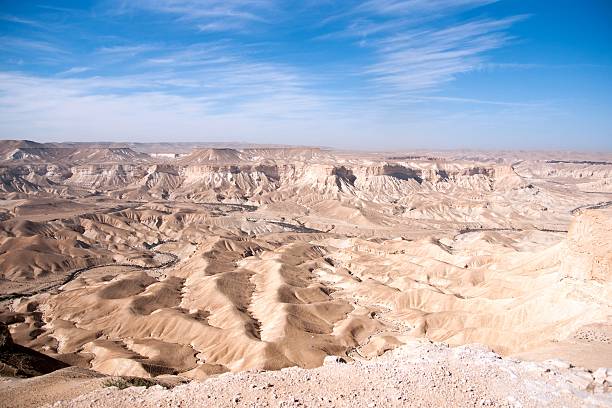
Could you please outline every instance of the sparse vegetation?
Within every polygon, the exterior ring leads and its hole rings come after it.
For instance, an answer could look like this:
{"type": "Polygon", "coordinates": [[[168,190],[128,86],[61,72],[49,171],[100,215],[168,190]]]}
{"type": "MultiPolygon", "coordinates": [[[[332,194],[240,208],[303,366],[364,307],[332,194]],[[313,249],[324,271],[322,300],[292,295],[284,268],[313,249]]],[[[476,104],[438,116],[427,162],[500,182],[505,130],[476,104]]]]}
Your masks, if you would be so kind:
{"type": "Polygon", "coordinates": [[[161,385],[155,381],[139,377],[118,377],[114,378],[110,378],[104,381],[103,384],[104,387],[116,387],[120,389],[125,389],[132,386],[137,387],[143,386],[147,388],[156,385],[161,385]]]}

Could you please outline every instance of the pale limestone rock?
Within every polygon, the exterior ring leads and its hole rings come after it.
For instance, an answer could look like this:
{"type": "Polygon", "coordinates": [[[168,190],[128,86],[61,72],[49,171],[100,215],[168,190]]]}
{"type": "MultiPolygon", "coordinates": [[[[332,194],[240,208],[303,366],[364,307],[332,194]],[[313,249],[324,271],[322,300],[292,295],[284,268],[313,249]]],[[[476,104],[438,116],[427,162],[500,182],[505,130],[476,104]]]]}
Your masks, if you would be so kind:
{"type": "Polygon", "coordinates": [[[582,280],[594,280],[602,282],[609,281],[612,277],[612,242],[609,238],[612,233],[612,210],[603,210],[584,210],[576,216],[569,229],[567,243],[567,252],[561,263],[561,271],[564,276],[582,280]]]}

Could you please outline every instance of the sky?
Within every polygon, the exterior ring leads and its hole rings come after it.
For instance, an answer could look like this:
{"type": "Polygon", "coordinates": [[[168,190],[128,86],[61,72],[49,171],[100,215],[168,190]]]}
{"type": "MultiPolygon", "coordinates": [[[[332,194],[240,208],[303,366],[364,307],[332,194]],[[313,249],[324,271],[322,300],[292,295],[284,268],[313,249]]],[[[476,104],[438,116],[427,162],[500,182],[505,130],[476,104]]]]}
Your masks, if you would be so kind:
{"type": "Polygon", "coordinates": [[[612,0],[557,1],[487,0],[100,0],[46,1],[0,0],[0,139],[28,139],[40,141],[230,142],[276,143],[376,150],[427,148],[578,150],[612,151],[612,0]]]}

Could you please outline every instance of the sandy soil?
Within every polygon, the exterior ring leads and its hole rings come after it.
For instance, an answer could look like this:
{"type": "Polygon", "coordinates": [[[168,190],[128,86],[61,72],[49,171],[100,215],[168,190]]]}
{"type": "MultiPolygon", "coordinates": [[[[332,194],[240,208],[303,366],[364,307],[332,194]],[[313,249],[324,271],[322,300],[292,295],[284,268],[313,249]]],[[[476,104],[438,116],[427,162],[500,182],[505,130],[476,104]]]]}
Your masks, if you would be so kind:
{"type": "Polygon", "coordinates": [[[24,379],[6,378],[2,378],[0,382],[0,406],[5,407],[25,408],[26,407],[38,407],[46,403],[73,398],[93,391],[100,390],[103,386],[103,375],[88,370],[71,367],[42,376],[24,379]]]}
{"type": "Polygon", "coordinates": [[[353,153],[311,148],[202,148],[176,158],[154,157],[126,146],[41,144],[17,141],[0,143],[0,320],[8,326],[15,342],[72,365],[107,375],[159,378],[170,376],[199,380],[230,372],[320,367],[327,355],[337,355],[349,360],[371,359],[422,338],[457,346],[480,342],[501,355],[540,361],[558,357],[592,370],[612,365],[612,159],[604,154],[463,152],[353,153]]]}

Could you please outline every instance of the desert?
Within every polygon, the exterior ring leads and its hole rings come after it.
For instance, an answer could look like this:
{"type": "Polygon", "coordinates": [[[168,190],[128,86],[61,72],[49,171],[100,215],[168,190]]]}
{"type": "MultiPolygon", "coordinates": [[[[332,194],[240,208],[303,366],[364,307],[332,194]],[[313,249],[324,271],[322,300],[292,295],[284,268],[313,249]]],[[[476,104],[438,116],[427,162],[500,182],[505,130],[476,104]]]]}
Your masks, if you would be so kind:
{"type": "Polygon", "coordinates": [[[206,408],[567,407],[612,408],[612,26],[612,1],[408,0],[0,0],[0,408],[206,408]]]}
{"type": "Polygon", "coordinates": [[[167,146],[160,156],[160,146],[46,144],[27,141],[4,141],[0,143],[2,164],[0,246],[2,321],[9,338],[3,358],[0,398],[4,406],[83,406],[110,398],[118,406],[149,405],[189,403],[189,393],[207,392],[214,406],[322,405],[335,406],[439,405],[444,403],[525,406],[546,404],[606,406],[611,403],[612,316],[612,156],[604,154],[473,151],[364,152],[308,147],[245,147],[167,146]],[[387,400],[388,395],[359,396],[365,383],[384,388],[380,375],[399,381],[398,399],[387,400]],[[130,387],[123,391],[103,386],[108,379],[141,378],[154,388],[130,387]],[[489,375],[519,377],[522,385],[510,386],[501,379],[489,384],[489,375]],[[442,392],[412,393],[429,378],[442,392]],[[43,390],[38,398],[17,398],[28,386],[43,390]],[[333,390],[340,378],[349,379],[342,392],[333,390]],[[466,394],[455,389],[466,384],[478,391],[466,394]],[[21,347],[22,361],[9,347],[21,347]],[[302,378],[319,378],[317,386],[302,378]]]}

